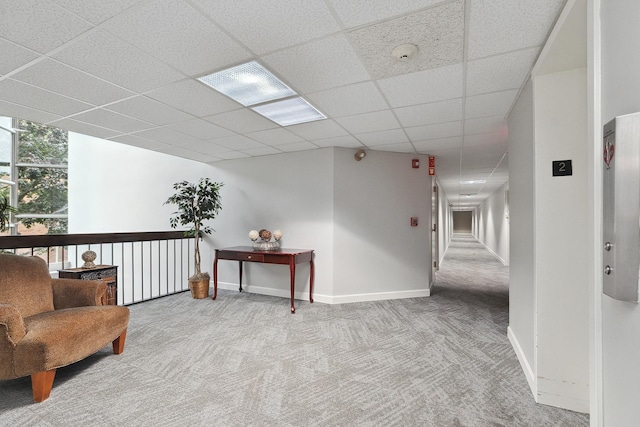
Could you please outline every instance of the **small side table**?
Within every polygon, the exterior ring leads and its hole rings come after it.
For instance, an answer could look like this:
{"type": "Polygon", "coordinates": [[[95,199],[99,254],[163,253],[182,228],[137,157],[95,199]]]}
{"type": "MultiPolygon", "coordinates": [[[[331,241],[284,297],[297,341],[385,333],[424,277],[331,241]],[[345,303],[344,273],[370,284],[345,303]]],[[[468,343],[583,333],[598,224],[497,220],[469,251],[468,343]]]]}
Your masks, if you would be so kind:
{"type": "Polygon", "coordinates": [[[215,256],[213,265],[214,279],[214,291],[213,300],[217,299],[217,270],[218,260],[232,260],[239,261],[239,291],[242,292],[242,272],[243,262],[253,262],[273,264],[289,265],[290,269],[290,309],[292,314],[295,313],[294,295],[295,291],[295,272],[296,264],[310,262],[310,278],[309,297],[310,303],[313,303],[314,267],[313,250],[303,249],[281,249],[270,251],[264,251],[256,250],[246,245],[215,250],[215,256]]]}
{"type": "Polygon", "coordinates": [[[59,277],[64,278],[86,280],[101,280],[107,283],[107,288],[106,293],[103,297],[102,302],[103,305],[117,305],[117,266],[111,265],[96,265],[95,267],[87,269],[83,268],[76,268],[59,270],[59,277]]]}

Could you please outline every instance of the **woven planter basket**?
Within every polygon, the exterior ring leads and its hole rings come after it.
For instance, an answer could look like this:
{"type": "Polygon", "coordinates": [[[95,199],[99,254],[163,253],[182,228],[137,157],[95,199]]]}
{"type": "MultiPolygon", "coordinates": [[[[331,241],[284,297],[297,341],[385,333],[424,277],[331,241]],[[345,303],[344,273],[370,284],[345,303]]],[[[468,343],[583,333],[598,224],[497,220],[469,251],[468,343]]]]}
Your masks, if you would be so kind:
{"type": "Polygon", "coordinates": [[[191,292],[192,298],[197,299],[201,299],[209,297],[209,280],[207,279],[197,281],[189,281],[189,288],[191,292]]]}

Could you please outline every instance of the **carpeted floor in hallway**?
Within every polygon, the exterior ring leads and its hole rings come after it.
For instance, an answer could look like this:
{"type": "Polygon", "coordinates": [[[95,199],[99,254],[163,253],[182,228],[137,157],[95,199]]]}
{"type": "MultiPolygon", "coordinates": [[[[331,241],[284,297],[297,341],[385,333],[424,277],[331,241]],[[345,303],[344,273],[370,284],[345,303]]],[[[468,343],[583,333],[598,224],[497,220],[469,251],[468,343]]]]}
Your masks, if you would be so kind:
{"type": "Polygon", "coordinates": [[[456,236],[447,252],[430,297],[336,305],[299,301],[296,315],[289,314],[287,299],[222,290],[217,301],[192,299],[188,293],[131,306],[131,320],[124,354],[114,357],[107,348],[81,362],[58,370],[50,399],[40,404],[32,404],[29,378],[0,382],[0,425],[31,426],[385,426],[588,426],[588,415],[536,404],[506,334],[508,319],[508,271],[472,238],[456,236]]]}

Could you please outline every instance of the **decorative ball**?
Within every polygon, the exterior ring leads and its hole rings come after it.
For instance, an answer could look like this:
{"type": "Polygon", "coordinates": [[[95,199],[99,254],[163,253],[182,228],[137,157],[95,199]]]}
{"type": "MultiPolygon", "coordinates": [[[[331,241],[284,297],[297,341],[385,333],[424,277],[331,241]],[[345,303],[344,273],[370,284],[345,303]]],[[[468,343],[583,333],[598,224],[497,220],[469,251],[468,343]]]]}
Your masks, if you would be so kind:
{"type": "Polygon", "coordinates": [[[270,231],[266,229],[262,229],[259,231],[259,235],[262,240],[267,242],[271,240],[272,235],[271,231],[270,231]]]}
{"type": "Polygon", "coordinates": [[[249,233],[249,237],[252,241],[256,241],[260,236],[259,236],[259,232],[256,230],[251,230],[249,233]]]}
{"type": "Polygon", "coordinates": [[[273,236],[276,241],[278,241],[282,238],[283,232],[282,234],[281,230],[276,230],[273,232],[273,236]]]}
{"type": "Polygon", "coordinates": [[[93,261],[96,259],[97,255],[94,251],[85,251],[81,256],[81,257],[85,262],[82,267],[86,269],[95,267],[95,263],[93,261]]]}

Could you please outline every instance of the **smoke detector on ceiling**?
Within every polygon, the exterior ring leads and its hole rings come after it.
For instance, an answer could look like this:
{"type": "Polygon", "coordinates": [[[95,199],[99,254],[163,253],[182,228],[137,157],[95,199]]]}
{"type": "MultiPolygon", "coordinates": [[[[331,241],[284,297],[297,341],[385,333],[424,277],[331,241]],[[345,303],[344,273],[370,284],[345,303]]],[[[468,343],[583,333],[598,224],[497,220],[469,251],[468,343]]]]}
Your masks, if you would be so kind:
{"type": "Polygon", "coordinates": [[[391,53],[393,57],[397,60],[402,61],[406,61],[412,58],[416,55],[418,51],[418,47],[413,44],[403,44],[394,48],[391,53]]]}

